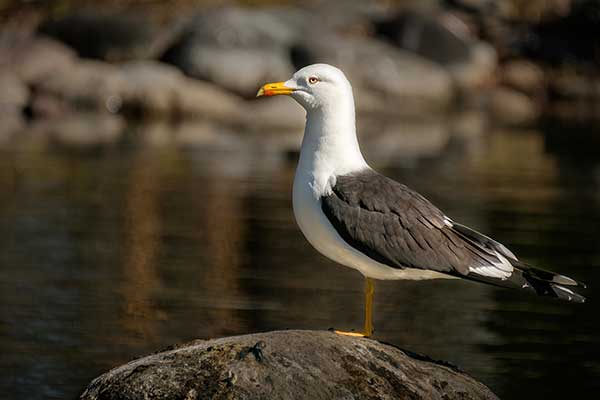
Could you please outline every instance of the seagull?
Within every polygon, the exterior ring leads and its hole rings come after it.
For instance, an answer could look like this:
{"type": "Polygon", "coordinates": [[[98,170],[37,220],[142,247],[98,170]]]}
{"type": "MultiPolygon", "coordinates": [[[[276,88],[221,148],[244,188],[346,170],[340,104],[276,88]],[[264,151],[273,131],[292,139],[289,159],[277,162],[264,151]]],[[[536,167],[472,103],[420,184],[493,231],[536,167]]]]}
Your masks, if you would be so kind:
{"type": "Polygon", "coordinates": [[[299,160],[293,183],[293,210],[298,226],[310,244],[323,255],[340,264],[358,270],[365,278],[365,319],[363,332],[336,332],[344,335],[369,337],[373,334],[372,309],[375,280],[419,280],[443,278],[460,278],[502,287],[520,289],[540,295],[582,304],[586,299],[571,288],[586,286],[566,276],[534,267],[522,262],[507,247],[485,235],[452,220],[420,194],[372,169],[362,155],[356,133],[354,97],[351,84],[340,69],[326,64],[315,64],[300,69],[287,81],[264,84],[257,93],[257,97],[281,95],[289,95],[306,110],[306,122],[299,160]]]}

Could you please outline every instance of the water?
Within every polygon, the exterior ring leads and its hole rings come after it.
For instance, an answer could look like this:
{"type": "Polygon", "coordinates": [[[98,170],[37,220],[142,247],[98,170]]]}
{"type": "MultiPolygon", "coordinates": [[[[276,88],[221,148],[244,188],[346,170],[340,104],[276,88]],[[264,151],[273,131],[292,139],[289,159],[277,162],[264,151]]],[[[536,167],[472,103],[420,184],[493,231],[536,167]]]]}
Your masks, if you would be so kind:
{"type": "MultiPolygon", "coordinates": [[[[91,379],[110,368],[147,353],[187,340],[278,329],[360,328],[362,321],[362,280],[358,273],[330,262],[316,253],[301,236],[292,217],[290,193],[296,158],[271,142],[227,133],[183,147],[174,140],[146,141],[150,127],[137,127],[115,145],[89,150],[42,145],[33,137],[0,152],[0,394],[7,399],[74,399],[91,379]]],[[[471,124],[464,121],[448,129],[444,123],[389,125],[382,135],[370,134],[362,137],[368,160],[380,170],[422,192],[456,220],[477,228],[510,246],[523,260],[565,273],[589,284],[586,305],[565,304],[520,293],[463,281],[377,282],[374,321],[378,339],[455,363],[506,399],[592,398],[600,388],[599,304],[594,295],[600,271],[600,155],[592,127],[574,126],[570,130],[551,121],[539,130],[517,132],[486,127],[469,133],[471,124]]]]}

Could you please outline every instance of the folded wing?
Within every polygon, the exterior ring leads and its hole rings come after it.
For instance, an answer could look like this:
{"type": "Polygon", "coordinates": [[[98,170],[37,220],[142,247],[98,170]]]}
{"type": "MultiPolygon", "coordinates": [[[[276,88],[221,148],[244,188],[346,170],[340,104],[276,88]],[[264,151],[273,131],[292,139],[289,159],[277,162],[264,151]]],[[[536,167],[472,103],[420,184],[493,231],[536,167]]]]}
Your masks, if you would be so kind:
{"type": "Polygon", "coordinates": [[[323,211],[336,230],[346,242],[374,260],[394,268],[414,268],[434,271],[504,287],[528,289],[542,295],[557,297],[566,300],[582,302],[584,298],[566,287],[581,285],[567,277],[532,267],[520,262],[514,254],[503,245],[480,233],[452,221],[424,197],[405,186],[371,170],[337,177],[331,193],[321,198],[323,211]]]}

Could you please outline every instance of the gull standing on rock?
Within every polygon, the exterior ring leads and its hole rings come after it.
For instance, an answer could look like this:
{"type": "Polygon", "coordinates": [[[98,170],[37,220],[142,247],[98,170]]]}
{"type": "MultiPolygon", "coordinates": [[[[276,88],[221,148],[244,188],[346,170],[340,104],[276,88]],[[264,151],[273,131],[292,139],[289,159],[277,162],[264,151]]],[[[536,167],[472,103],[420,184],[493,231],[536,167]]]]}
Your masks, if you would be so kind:
{"type": "Polygon", "coordinates": [[[580,303],[586,299],[568,287],[585,286],[566,276],[536,268],[523,263],[503,245],[486,236],[452,220],[421,195],[401,184],[376,172],[366,163],[360,150],[355,128],[355,108],[351,84],[340,69],[326,64],[314,64],[298,70],[287,82],[268,83],[259,90],[257,96],[289,95],[307,110],[306,126],[293,186],[293,206],[295,218],[303,234],[313,247],[333,261],[360,271],[366,279],[365,294],[365,319],[363,332],[337,332],[343,334],[369,337],[373,334],[372,315],[373,280],[461,278],[508,288],[524,289],[537,294],[580,303]]]}

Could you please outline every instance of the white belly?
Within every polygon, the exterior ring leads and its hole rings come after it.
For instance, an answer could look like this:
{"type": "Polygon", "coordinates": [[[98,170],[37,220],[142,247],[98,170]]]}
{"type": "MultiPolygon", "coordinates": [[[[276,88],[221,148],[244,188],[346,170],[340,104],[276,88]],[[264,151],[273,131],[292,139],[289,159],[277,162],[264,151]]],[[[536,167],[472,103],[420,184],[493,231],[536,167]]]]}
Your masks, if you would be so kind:
{"type": "Polygon", "coordinates": [[[412,280],[417,280],[443,278],[449,279],[453,277],[433,271],[407,268],[403,269],[391,268],[370,258],[352,247],[342,239],[321,209],[321,200],[314,195],[311,186],[312,176],[308,176],[298,171],[294,180],[293,193],[293,208],[296,221],[305,237],[319,252],[332,260],[361,272],[364,276],[376,279],[385,280],[403,279],[412,280]]]}

